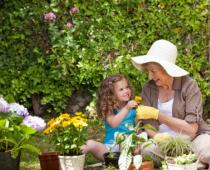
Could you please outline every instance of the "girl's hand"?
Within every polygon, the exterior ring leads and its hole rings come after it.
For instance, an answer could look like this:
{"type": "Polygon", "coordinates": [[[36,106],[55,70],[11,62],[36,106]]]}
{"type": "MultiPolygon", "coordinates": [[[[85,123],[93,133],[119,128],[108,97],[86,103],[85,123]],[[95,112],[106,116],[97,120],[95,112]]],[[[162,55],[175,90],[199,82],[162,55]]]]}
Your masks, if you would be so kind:
{"type": "Polygon", "coordinates": [[[134,108],[138,106],[138,104],[135,100],[132,100],[128,101],[128,102],[125,107],[129,110],[132,108],[134,108]]]}

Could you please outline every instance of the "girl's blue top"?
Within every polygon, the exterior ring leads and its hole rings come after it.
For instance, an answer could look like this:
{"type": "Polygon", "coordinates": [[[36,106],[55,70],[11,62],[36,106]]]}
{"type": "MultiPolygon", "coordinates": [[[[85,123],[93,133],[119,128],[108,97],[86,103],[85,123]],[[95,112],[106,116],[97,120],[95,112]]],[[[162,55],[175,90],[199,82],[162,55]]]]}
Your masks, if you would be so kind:
{"type": "MultiPolygon", "coordinates": [[[[104,144],[113,144],[114,142],[114,136],[115,132],[121,132],[119,133],[124,132],[126,134],[130,134],[132,131],[125,127],[127,126],[124,125],[128,124],[134,126],[135,124],[135,122],[136,110],[132,108],[122,122],[117,127],[113,128],[105,121],[105,133],[104,144]]],[[[113,113],[116,114],[118,114],[118,112],[113,113]]]]}

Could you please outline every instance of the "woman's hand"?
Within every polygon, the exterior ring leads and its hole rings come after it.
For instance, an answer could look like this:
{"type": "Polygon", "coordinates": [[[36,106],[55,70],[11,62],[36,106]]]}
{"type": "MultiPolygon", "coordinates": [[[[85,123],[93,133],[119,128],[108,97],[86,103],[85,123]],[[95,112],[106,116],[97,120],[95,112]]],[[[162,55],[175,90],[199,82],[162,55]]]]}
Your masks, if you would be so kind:
{"type": "Polygon", "coordinates": [[[140,105],[140,106],[137,107],[136,112],[137,112],[136,115],[136,119],[158,119],[159,114],[159,110],[153,107],[140,105]]]}

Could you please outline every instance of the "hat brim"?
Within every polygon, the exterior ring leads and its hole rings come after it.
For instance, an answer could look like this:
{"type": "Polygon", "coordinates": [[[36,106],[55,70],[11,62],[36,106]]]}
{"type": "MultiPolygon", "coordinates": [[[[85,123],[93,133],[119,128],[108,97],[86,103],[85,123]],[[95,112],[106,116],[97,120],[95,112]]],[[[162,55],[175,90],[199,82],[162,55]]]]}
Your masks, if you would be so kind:
{"type": "Polygon", "coordinates": [[[189,74],[189,72],[187,72],[187,71],[172,63],[165,61],[158,60],[158,58],[153,56],[147,55],[143,55],[145,56],[140,56],[132,57],[131,59],[132,63],[138,70],[142,71],[142,64],[151,63],[149,62],[154,62],[160,64],[164,69],[167,73],[169,75],[173,77],[181,77],[189,74]]]}

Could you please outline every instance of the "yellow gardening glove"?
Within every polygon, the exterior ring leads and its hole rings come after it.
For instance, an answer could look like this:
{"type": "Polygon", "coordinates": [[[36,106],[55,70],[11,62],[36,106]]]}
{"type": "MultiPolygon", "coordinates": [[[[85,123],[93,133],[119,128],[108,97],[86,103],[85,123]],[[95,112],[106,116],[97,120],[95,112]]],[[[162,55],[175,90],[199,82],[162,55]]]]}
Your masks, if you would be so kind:
{"type": "Polygon", "coordinates": [[[172,139],[172,136],[165,132],[166,133],[159,133],[154,136],[154,140],[159,143],[159,142],[163,142],[169,140],[171,137],[172,139]]]}
{"type": "Polygon", "coordinates": [[[141,105],[137,107],[136,112],[136,117],[137,121],[139,119],[158,119],[159,111],[159,110],[153,107],[145,106],[141,105]]]}

